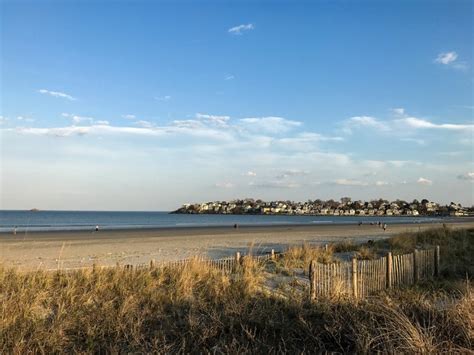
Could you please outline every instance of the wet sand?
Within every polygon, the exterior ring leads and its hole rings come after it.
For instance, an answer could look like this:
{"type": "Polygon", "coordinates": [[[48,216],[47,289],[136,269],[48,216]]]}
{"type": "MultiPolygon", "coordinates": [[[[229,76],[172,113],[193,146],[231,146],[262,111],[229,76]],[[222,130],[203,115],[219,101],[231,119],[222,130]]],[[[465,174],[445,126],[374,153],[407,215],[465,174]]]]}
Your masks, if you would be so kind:
{"type": "MultiPolygon", "coordinates": [[[[46,269],[83,267],[95,264],[100,265],[133,264],[148,263],[153,259],[159,261],[176,260],[198,255],[213,258],[219,258],[234,255],[237,250],[245,255],[251,245],[254,253],[265,253],[273,249],[280,251],[293,244],[309,243],[322,245],[349,239],[355,242],[364,242],[370,239],[374,240],[405,232],[410,232],[440,227],[441,223],[425,224],[412,223],[389,225],[386,231],[375,225],[318,225],[247,227],[235,229],[230,227],[157,229],[151,230],[131,230],[88,232],[44,232],[9,234],[0,234],[0,264],[9,267],[18,267],[22,269],[33,269],[42,268],[46,269]]],[[[452,228],[474,228],[474,220],[446,223],[452,228]]]]}

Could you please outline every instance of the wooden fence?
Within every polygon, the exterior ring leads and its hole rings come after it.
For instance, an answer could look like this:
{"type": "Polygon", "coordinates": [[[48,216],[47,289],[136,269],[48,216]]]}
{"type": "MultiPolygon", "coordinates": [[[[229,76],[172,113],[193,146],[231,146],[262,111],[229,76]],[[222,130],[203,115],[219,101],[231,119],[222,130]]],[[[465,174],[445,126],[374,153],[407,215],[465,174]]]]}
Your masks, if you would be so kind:
{"type": "Polygon", "coordinates": [[[312,261],[310,265],[310,296],[312,300],[322,297],[330,297],[336,295],[350,295],[356,298],[364,298],[378,291],[388,288],[413,284],[423,279],[427,279],[439,275],[439,246],[433,249],[423,250],[417,250],[409,254],[393,256],[390,252],[387,256],[374,260],[360,260],[354,259],[350,262],[323,264],[312,261]]]}
{"type": "MultiPolygon", "coordinates": [[[[199,262],[222,271],[224,273],[229,274],[235,272],[243,263],[245,258],[250,256],[242,255],[239,251],[234,255],[236,256],[218,259],[207,259],[203,257],[198,257],[186,259],[168,261],[156,262],[155,260],[151,260],[149,264],[124,265],[125,268],[134,269],[163,268],[181,268],[193,262],[199,262]]],[[[261,255],[251,256],[253,260],[257,261],[259,263],[264,263],[269,260],[273,260],[282,255],[282,253],[277,253],[272,249],[269,253],[261,255]]]]}

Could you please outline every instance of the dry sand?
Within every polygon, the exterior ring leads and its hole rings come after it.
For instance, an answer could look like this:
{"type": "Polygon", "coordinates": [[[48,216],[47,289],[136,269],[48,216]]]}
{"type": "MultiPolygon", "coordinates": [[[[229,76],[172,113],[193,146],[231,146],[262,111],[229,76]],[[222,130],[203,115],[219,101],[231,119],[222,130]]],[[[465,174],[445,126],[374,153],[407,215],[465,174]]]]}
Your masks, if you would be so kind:
{"type": "MultiPolygon", "coordinates": [[[[348,239],[358,242],[383,238],[404,232],[417,231],[441,226],[441,224],[396,224],[388,226],[387,232],[374,225],[337,225],[242,227],[238,229],[228,228],[193,228],[117,231],[81,232],[42,232],[23,234],[0,234],[0,264],[27,269],[42,268],[46,269],[63,268],[72,268],[90,266],[94,263],[98,265],[133,264],[147,263],[153,259],[157,261],[176,260],[198,255],[214,258],[219,258],[234,255],[236,251],[246,254],[251,244],[255,253],[266,253],[273,248],[277,251],[285,249],[289,245],[306,242],[312,244],[326,244],[348,239]]],[[[448,223],[452,228],[474,228],[474,221],[448,223]]]]}

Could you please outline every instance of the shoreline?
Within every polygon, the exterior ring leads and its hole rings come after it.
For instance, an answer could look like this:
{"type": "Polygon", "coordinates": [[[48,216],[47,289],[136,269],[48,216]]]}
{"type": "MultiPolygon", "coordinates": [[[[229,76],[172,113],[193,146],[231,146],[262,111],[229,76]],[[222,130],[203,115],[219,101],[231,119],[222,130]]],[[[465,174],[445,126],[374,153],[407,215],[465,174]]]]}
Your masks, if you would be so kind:
{"type": "MultiPolygon", "coordinates": [[[[68,232],[43,232],[8,234],[0,234],[0,263],[7,267],[17,267],[22,269],[53,268],[71,268],[84,267],[93,265],[138,264],[148,263],[152,260],[161,261],[177,260],[199,255],[209,258],[215,259],[234,255],[238,251],[245,254],[251,246],[255,253],[266,253],[273,249],[280,251],[292,245],[305,242],[314,245],[321,245],[339,242],[347,239],[357,242],[365,242],[370,239],[374,240],[386,238],[400,233],[413,232],[442,227],[443,223],[421,223],[389,224],[386,231],[376,225],[338,224],[250,226],[242,226],[236,229],[229,227],[199,227],[135,230],[104,230],[97,232],[74,231],[68,232]]],[[[474,220],[460,222],[444,222],[451,228],[474,228],[474,220]]]]}
{"type": "MultiPolygon", "coordinates": [[[[134,227],[130,226],[120,227],[102,227],[100,232],[107,233],[122,233],[147,231],[158,232],[162,231],[166,232],[178,230],[183,231],[191,230],[194,232],[200,230],[226,230],[233,229],[233,224],[231,220],[229,224],[207,225],[201,225],[197,224],[193,225],[165,226],[146,226],[134,227]]],[[[354,217],[354,221],[339,222],[337,221],[322,221],[310,223],[293,223],[287,222],[259,224],[260,223],[251,224],[253,223],[238,224],[238,229],[256,229],[271,228],[304,227],[327,226],[347,226],[354,225],[358,226],[359,218],[375,219],[372,221],[363,220],[362,225],[368,225],[378,222],[376,218],[381,216],[340,216],[343,217],[354,217]]],[[[417,217],[403,216],[414,220],[409,221],[400,221],[390,222],[390,225],[418,225],[443,223],[448,224],[465,223],[474,222],[474,217],[470,216],[462,217],[442,216],[417,216],[417,217]]],[[[89,228],[73,229],[34,230],[35,226],[31,226],[32,230],[26,230],[20,226],[17,230],[17,235],[22,235],[29,234],[33,235],[50,234],[62,234],[91,233],[95,232],[93,225],[89,228]]],[[[0,237],[12,235],[13,227],[0,227],[3,228],[8,228],[8,230],[0,230],[0,237]]],[[[399,216],[383,216],[383,223],[387,223],[386,219],[393,218],[399,218],[399,216]]]]}

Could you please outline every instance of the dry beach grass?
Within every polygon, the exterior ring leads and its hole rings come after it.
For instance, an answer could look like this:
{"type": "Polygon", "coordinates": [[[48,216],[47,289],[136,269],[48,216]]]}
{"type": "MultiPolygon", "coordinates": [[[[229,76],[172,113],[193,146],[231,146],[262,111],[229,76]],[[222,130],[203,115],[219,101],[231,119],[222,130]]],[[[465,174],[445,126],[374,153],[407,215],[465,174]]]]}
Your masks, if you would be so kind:
{"type": "MultiPolygon", "coordinates": [[[[349,298],[336,298],[310,303],[307,292],[290,292],[284,297],[261,287],[265,282],[265,270],[252,258],[244,258],[242,270],[226,275],[196,260],[180,269],[147,269],[130,271],[122,268],[113,268],[67,272],[26,272],[0,267],[0,353],[53,353],[58,352],[87,353],[108,352],[239,353],[314,352],[318,351],[367,353],[379,351],[393,353],[435,352],[458,353],[473,353],[474,301],[472,280],[473,266],[474,230],[453,231],[448,229],[401,235],[370,247],[379,250],[390,248],[401,251],[414,245],[442,244],[442,269],[443,279],[381,294],[368,300],[355,301],[349,298]]],[[[329,261],[335,257],[333,250],[313,249],[304,245],[295,247],[281,262],[286,268],[303,267],[313,258],[329,261]]]]}

